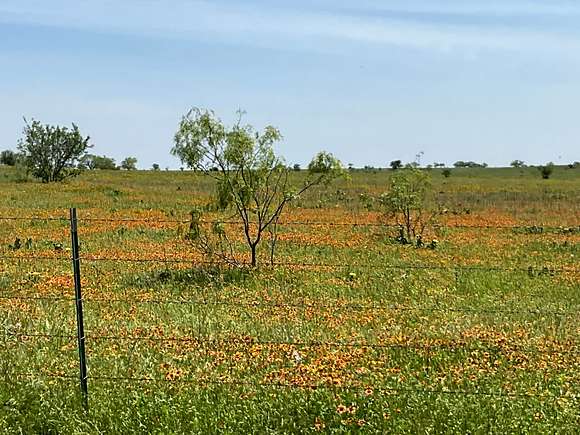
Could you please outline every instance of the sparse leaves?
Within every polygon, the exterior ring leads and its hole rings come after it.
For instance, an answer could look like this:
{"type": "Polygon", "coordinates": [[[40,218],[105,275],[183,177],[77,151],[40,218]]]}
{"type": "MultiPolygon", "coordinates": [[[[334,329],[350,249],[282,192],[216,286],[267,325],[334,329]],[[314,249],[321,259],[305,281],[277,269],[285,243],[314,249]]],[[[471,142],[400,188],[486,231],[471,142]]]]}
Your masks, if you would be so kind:
{"type": "Polygon", "coordinates": [[[398,239],[401,243],[406,244],[411,243],[421,247],[423,243],[422,237],[425,230],[433,221],[438,213],[435,211],[428,211],[426,205],[427,195],[431,187],[431,183],[429,174],[416,168],[406,168],[395,172],[391,178],[390,189],[380,197],[380,202],[395,219],[400,228],[398,239]]]}
{"type": "MultiPolygon", "coordinates": [[[[190,168],[207,174],[216,180],[216,188],[213,206],[220,211],[230,211],[241,220],[245,239],[250,251],[252,265],[257,265],[257,247],[262,240],[265,232],[269,235],[270,248],[270,259],[273,263],[277,234],[276,227],[281,214],[287,204],[315,185],[327,184],[344,172],[339,160],[327,152],[319,152],[308,167],[308,175],[302,187],[293,186],[289,179],[290,171],[283,158],[275,154],[273,145],[283,139],[280,131],[272,126],[265,127],[262,132],[258,132],[250,125],[242,124],[243,112],[239,111],[237,121],[233,127],[227,128],[213,111],[194,108],[183,117],[175,137],[175,145],[171,152],[190,168]]],[[[219,237],[220,244],[228,240],[226,228],[214,228],[212,234],[219,237]]],[[[211,238],[206,238],[204,250],[207,250],[211,238]]],[[[203,226],[201,226],[198,242],[202,240],[203,226]]]]}

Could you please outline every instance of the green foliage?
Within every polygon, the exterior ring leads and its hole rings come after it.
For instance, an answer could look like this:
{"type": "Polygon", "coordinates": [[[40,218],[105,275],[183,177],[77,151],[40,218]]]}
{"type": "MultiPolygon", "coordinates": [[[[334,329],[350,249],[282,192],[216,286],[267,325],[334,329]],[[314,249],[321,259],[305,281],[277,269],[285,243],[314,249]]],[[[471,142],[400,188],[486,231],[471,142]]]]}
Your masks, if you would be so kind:
{"type": "Polygon", "coordinates": [[[113,158],[110,158],[106,156],[100,156],[91,154],[87,154],[81,158],[78,166],[80,169],[101,170],[114,170],[118,169],[113,158]]]}
{"type": "Polygon", "coordinates": [[[484,163],[478,163],[471,161],[463,162],[465,161],[458,161],[454,163],[454,167],[459,168],[485,168],[488,166],[487,163],[483,162],[484,163]]]}
{"type": "Polygon", "coordinates": [[[521,168],[526,167],[524,161],[520,160],[513,160],[510,164],[511,167],[517,168],[521,168]]]}
{"type": "Polygon", "coordinates": [[[395,160],[390,162],[390,167],[394,170],[395,170],[399,169],[403,167],[402,161],[400,160],[395,160]]]}
{"type": "Polygon", "coordinates": [[[538,166],[537,168],[540,172],[542,179],[549,179],[553,172],[555,166],[553,162],[550,162],[545,165],[538,166]]]}
{"type": "Polygon", "coordinates": [[[401,213],[407,210],[420,210],[424,205],[427,191],[430,186],[430,177],[426,172],[416,169],[407,169],[392,175],[390,189],[382,198],[383,203],[392,211],[401,213]]]}
{"type": "Polygon", "coordinates": [[[13,151],[9,150],[5,150],[0,153],[0,164],[1,164],[9,166],[15,166],[17,162],[17,154],[13,151]]]}
{"type": "Polygon", "coordinates": [[[426,204],[427,196],[431,188],[431,180],[429,174],[416,168],[405,168],[404,170],[398,171],[391,177],[390,187],[389,191],[380,196],[380,203],[385,207],[388,213],[393,217],[400,228],[400,233],[398,239],[402,244],[415,243],[419,246],[422,246],[422,236],[425,230],[433,221],[437,213],[426,211],[426,204]]]}
{"type": "MultiPolygon", "coordinates": [[[[151,258],[157,261],[85,261],[82,269],[83,287],[89,300],[85,305],[89,371],[89,412],[80,406],[76,344],[69,336],[74,333],[74,310],[69,301],[72,282],[68,251],[54,256],[64,261],[36,261],[27,256],[46,256],[61,243],[65,250],[69,244],[68,221],[17,220],[0,225],[3,255],[21,258],[4,260],[0,269],[0,295],[43,297],[39,300],[5,301],[0,306],[0,433],[129,433],[557,433],[578,433],[578,320],[580,293],[576,274],[580,171],[562,170],[547,187],[534,168],[519,178],[520,169],[453,170],[453,177],[432,176],[433,195],[443,194],[461,216],[470,207],[474,219],[516,213],[516,221],[491,221],[497,224],[537,225],[544,229],[511,229],[453,228],[454,222],[472,222],[454,214],[445,230],[449,237],[432,252],[425,236],[425,250],[381,242],[377,227],[351,226],[351,222],[364,222],[370,215],[357,207],[360,194],[372,195],[394,175],[392,171],[352,172],[353,183],[336,183],[341,201],[323,191],[302,196],[303,209],[292,209],[293,220],[339,221],[348,225],[281,225],[277,259],[294,264],[333,264],[339,267],[283,267],[248,270],[244,268],[196,267],[197,259],[176,246],[174,224],[156,225],[157,219],[184,220],[193,202],[202,203],[214,189],[214,178],[197,173],[93,171],[85,175],[83,183],[22,186],[1,177],[15,168],[1,167],[0,179],[4,216],[59,216],[71,201],[82,205],[87,217],[151,219],[151,222],[79,222],[84,258],[151,258]],[[321,196],[330,198],[326,208],[311,211],[321,196]],[[18,235],[22,241],[19,251],[9,250],[18,235]],[[108,208],[121,191],[119,210],[108,208]],[[26,251],[26,237],[34,237],[33,251],[26,251]],[[165,378],[176,370],[183,375],[177,379],[165,378]],[[302,362],[296,363],[292,350],[298,350],[302,362]]],[[[307,172],[289,174],[293,184],[301,185],[307,172]]]]}
{"type": "Polygon", "coordinates": [[[371,210],[372,210],[374,205],[375,199],[374,197],[370,195],[365,193],[361,193],[359,196],[359,201],[363,207],[370,211],[371,210]]]}
{"type": "Polygon", "coordinates": [[[76,167],[79,162],[85,155],[87,149],[91,147],[89,143],[89,137],[83,138],[77,126],[73,123],[70,130],[66,127],[43,125],[38,121],[32,120],[31,124],[27,122],[23,132],[24,138],[19,141],[18,148],[24,158],[24,164],[33,176],[40,178],[44,183],[59,181],[78,175],[79,171],[76,167]]]}
{"type": "Polygon", "coordinates": [[[442,175],[446,178],[449,178],[451,176],[452,172],[450,169],[447,168],[442,171],[442,175]]]}
{"type": "Polygon", "coordinates": [[[323,184],[327,185],[332,181],[338,178],[345,176],[345,171],[340,161],[331,154],[324,151],[317,153],[308,166],[309,177],[305,183],[311,185],[323,183],[323,184]]]}
{"type": "MultiPolygon", "coordinates": [[[[175,139],[175,145],[171,152],[190,168],[207,174],[216,180],[216,190],[213,204],[218,210],[230,211],[243,222],[244,237],[250,251],[252,265],[257,265],[257,247],[267,231],[270,239],[270,259],[273,264],[277,233],[277,224],[281,214],[287,204],[315,185],[326,185],[344,173],[341,163],[331,154],[324,152],[318,153],[308,166],[308,174],[302,185],[296,186],[290,182],[289,175],[292,170],[288,168],[283,159],[275,154],[273,145],[282,139],[281,133],[274,126],[268,126],[260,133],[251,126],[242,124],[243,113],[239,111],[237,122],[230,128],[226,127],[218,117],[211,111],[195,108],[182,118],[175,139]]],[[[214,228],[210,230],[223,242],[227,234],[214,228]]],[[[197,212],[192,215],[192,223],[197,216],[197,212]]],[[[206,251],[216,252],[207,246],[206,251]]],[[[197,239],[201,238],[201,226],[197,239]]]]}
{"type": "Polygon", "coordinates": [[[121,163],[121,169],[128,170],[136,170],[137,158],[133,157],[126,157],[121,163]]]}
{"type": "Polygon", "coordinates": [[[160,167],[159,164],[155,163],[152,166],[152,170],[155,171],[160,171],[160,167]]]}
{"type": "Polygon", "coordinates": [[[207,267],[196,267],[189,269],[181,269],[177,270],[167,269],[149,271],[130,275],[125,277],[123,281],[124,285],[130,286],[136,288],[145,289],[154,287],[159,288],[163,287],[172,290],[190,290],[194,286],[201,288],[213,287],[214,288],[221,288],[225,285],[230,284],[244,284],[249,275],[247,270],[236,268],[222,268],[209,266],[207,267]]]}

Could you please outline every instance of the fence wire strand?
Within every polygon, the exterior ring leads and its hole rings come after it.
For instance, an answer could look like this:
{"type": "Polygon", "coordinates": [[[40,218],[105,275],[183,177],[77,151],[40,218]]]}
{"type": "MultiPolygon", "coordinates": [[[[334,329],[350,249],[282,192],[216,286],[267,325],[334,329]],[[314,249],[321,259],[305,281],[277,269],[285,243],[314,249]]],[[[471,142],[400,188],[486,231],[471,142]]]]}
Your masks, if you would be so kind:
{"type": "MultiPolygon", "coordinates": [[[[247,339],[233,338],[210,338],[202,336],[194,337],[168,337],[133,335],[102,335],[87,333],[84,338],[89,341],[125,341],[166,343],[164,342],[183,343],[191,343],[218,348],[222,346],[241,347],[265,346],[295,348],[348,348],[382,350],[393,349],[434,351],[438,350],[461,351],[487,351],[499,353],[504,352],[516,352],[543,355],[580,355],[580,350],[577,343],[571,348],[564,350],[560,349],[502,345],[491,345],[484,342],[471,343],[463,340],[448,340],[444,342],[440,342],[435,339],[431,342],[387,343],[357,342],[323,341],[268,340],[255,339],[251,336],[247,339]]],[[[13,331],[8,328],[1,334],[7,338],[41,338],[58,340],[63,339],[69,340],[76,339],[77,335],[65,334],[38,333],[13,331]]],[[[568,347],[571,343],[565,343],[568,347]]]]}
{"type": "MultiPolygon", "coordinates": [[[[290,261],[286,262],[275,262],[264,265],[265,268],[280,267],[308,268],[337,270],[346,269],[356,269],[363,268],[369,270],[437,270],[453,272],[459,271],[480,272],[512,272],[548,274],[563,273],[575,274],[580,273],[580,268],[556,268],[544,265],[531,265],[527,267],[508,267],[477,265],[457,265],[449,266],[445,265],[411,264],[385,264],[353,263],[322,263],[290,261]]],[[[195,266],[238,267],[251,267],[250,263],[240,262],[236,265],[226,262],[201,260],[190,258],[168,258],[134,257],[114,257],[83,255],[80,259],[85,262],[151,263],[160,264],[191,264],[195,266]]],[[[71,261],[70,257],[59,256],[25,255],[0,255],[0,260],[14,260],[23,261],[30,260],[53,261],[71,261]]]]}
{"type": "MultiPolygon", "coordinates": [[[[506,315],[528,315],[562,317],[580,315],[580,311],[518,310],[483,309],[467,308],[431,307],[415,307],[398,305],[339,304],[312,304],[278,303],[245,302],[241,301],[235,302],[228,301],[208,300],[145,299],[107,298],[83,297],[82,300],[87,303],[111,304],[116,303],[134,305],[150,304],[155,305],[184,305],[226,307],[244,307],[254,309],[262,309],[266,310],[276,308],[299,309],[321,309],[338,311],[343,310],[382,311],[406,311],[429,312],[456,313],[487,315],[501,314],[506,315]]],[[[58,301],[75,302],[75,298],[65,297],[14,295],[0,295],[0,300],[35,301],[58,301]]]]}
{"type": "Polygon", "coordinates": [[[297,309],[314,309],[343,310],[380,311],[409,311],[455,313],[476,314],[495,314],[518,315],[559,316],[569,316],[580,315],[580,311],[559,311],[537,310],[512,310],[490,309],[460,308],[438,307],[434,306],[430,307],[423,307],[419,306],[415,307],[399,305],[363,304],[318,304],[296,303],[270,303],[254,302],[207,300],[146,299],[142,300],[122,298],[93,298],[89,297],[82,299],[86,302],[101,303],[151,304],[156,305],[172,304],[180,305],[243,307],[262,309],[282,308],[297,309]]]}
{"type": "MultiPolygon", "coordinates": [[[[88,334],[83,337],[89,341],[179,342],[191,342],[206,346],[274,346],[296,348],[326,347],[333,348],[392,349],[417,350],[455,350],[534,353],[540,355],[578,355],[577,343],[565,350],[550,348],[492,345],[481,342],[470,343],[462,340],[451,340],[447,342],[403,343],[377,343],[329,341],[314,341],[242,339],[219,339],[203,337],[167,337],[132,335],[88,334]]],[[[126,298],[107,298],[85,297],[83,301],[97,303],[156,304],[182,304],[206,306],[240,307],[254,309],[272,309],[276,308],[305,309],[442,312],[447,313],[527,315],[550,316],[575,316],[580,314],[576,311],[520,310],[437,307],[414,307],[397,305],[363,304],[314,304],[242,302],[228,301],[152,299],[146,300],[137,300],[126,298]]],[[[364,390],[370,388],[375,391],[390,394],[452,395],[496,397],[514,399],[530,398],[555,399],[564,395],[500,392],[475,390],[469,391],[450,389],[409,388],[369,385],[342,385],[272,382],[255,382],[202,379],[172,379],[145,377],[89,375],[88,379],[100,382],[165,383],[180,383],[195,384],[201,387],[209,385],[249,387],[254,388],[285,388],[345,390],[364,390]]],[[[580,269],[561,267],[556,268],[543,265],[531,265],[527,267],[509,267],[474,265],[380,264],[319,263],[313,262],[273,262],[269,267],[326,268],[335,270],[364,268],[374,270],[425,270],[519,272],[552,274],[559,273],[579,273],[580,269]]],[[[541,225],[469,225],[449,223],[436,225],[437,228],[482,230],[486,229],[524,231],[537,235],[553,232],[568,234],[580,229],[580,225],[554,227],[541,225]]],[[[232,266],[228,263],[182,258],[116,257],[106,256],[84,255],[81,260],[88,263],[96,262],[183,264],[221,266],[232,266]]],[[[278,225],[287,226],[372,228],[398,228],[397,224],[377,222],[282,221],[278,225]]],[[[115,218],[88,217],[77,219],[81,222],[164,224],[188,224],[189,219],[115,218]]],[[[17,339],[30,338],[54,340],[72,340],[79,337],[71,334],[38,333],[5,328],[4,337],[17,339]]],[[[15,261],[72,261],[68,255],[57,254],[52,255],[0,255],[0,260],[15,261]]],[[[0,221],[57,222],[68,222],[70,218],[62,216],[0,216],[0,221]]],[[[61,301],[74,302],[75,298],[28,295],[10,295],[2,294],[0,300],[33,301],[61,301]]],[[[79,379],[66,374],[35,372],[9,372],[6,374],[20,378],[42,378],[79,379]]],[[[241,220],[205,220],[205,224],[219,223],[240,226],[241,220]]],[[[241,266],[250,266],[242,261],[241,266]]]]}
{"type": "MultiPolygon", "coordinates": [[[[342,384],[338,385],[320,384],[269,382],[257,382],[204,379],[200,380],[186,379],[173,379],[146,377],[122,376],[110,376],[90,375],[86,378],[91,381],[104,382],[114,382],[147,383],[188,384],[206,388],[208,385],[233,387],[264,388],[298,389],[314,391],[318,390],[341,391],[365,391],[369,389],[385,394],[453,395],[462,396],[479,396],[512,399],[532,399],[557,400],[568,395],[564,394],[541,394],[482,391],[474,390],[473,391],[450,389],[404,388],[391,387],[387,386],[342,384]]],[[[15,378],[48,378],[68,380],[78,380],[78,376],[54,373],[30,372],[10,372],[5,374],[15,378]]]]}
{"type": "MultiPolygon", "coordinates": [[[[580,224],[555,226],[536,224],[531,223],[527,225],[493,225],[489,224],[483,225],[476,225],[458,224],[451,222],[443,224],[435,224],[435,228],[466,229],[507,229],[516,230],[559,231],[572,228],[580,230],[580,224]]],[[[371,227],[398,228],[400,225],[396,223],[374,222],[307,221],[279,221],[278,225],[283,226],[346,227],[371,227]]],[[[191,222],[189,218],[179,219],[129,218],[90,217],[79,217],[78,222],[130,223],[159,224],[187,224],[191,222]]],[[[37,216],[4,216],[0,215],[0,220],[25,221],[50,221],[68,222],[69,218],[64,216],[51,216],[47,217],[37,216]]],[[[200,222],[204,224],[219,224],[242,225],[244,221],[227,219],[210,219],[200,222]]]]}
{"type": "Polygon", "coordinates": [[[546,396],[548,395],[525,393],[500,393],[485,391],[472,391],[445,389],[436,389],[402,388],[368,385],[338,385],[298,383],[294,384],[275,382],[256,382],[213,380],[166,379],[162,378],[134,377],[125,377],[89,376],[89,379],[100,381],[113,382],[120,381],[133,382],[178,383],[195,384],[199,386],[204,386],[210,384],[224,386],[234,386],[259,388],[285,388],[313,390],[321,389],[334,391],[347,390],[354,390],[363,391],[369,388],[379,392],[390,394],[414,394],[431,395],[433,394],[442,395],[481,396],[492,397],[498,397],[514,399],[532,398],[557,399],[564,395],[546,396]]]}
{"type": "Polygon", "coordinates": [[[294,348],[322,348],[326,347],[333,348],[385,349],[420,350],[430,351],[435,350],[452,350],[507,352],[517,352],[544,355],[559,355],[568,354],[573,355],[580,354],[580,349],[557,350],[512,346],[503,347],[498,345],[490,346],[483,343],[470,343],[463,341],[452,341],[445,343],[350,343],[331,341],[306,341],[250,340],[246,341],[239,339],[210,339],[197,337],[193,338],[142,336],[125,336],[95,335],[87,334],[86,340],[127,341],[140,341],[194,343],[218,347],[222,345],[230,345],[243,347],[260,346],[272,346],[294,348]]]}

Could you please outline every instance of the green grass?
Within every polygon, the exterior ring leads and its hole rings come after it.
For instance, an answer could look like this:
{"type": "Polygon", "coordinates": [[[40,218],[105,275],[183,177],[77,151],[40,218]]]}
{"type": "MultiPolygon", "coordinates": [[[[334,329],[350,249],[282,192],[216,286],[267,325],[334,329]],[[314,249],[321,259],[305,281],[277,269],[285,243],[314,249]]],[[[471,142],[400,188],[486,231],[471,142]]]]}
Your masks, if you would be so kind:
{"type": "MultiPolygon", "coordinates": [[[[208,178],[185,172],[89,172],[61,186],[17,181],[10,169],[0,168],[0,216],[67,216],[67,207],[78,206],[89,376],[89,411],[81,409],[73,300],[0,299],[0,432],[5,433],[264,433],[577,433],[580,422],[580,329],[580,283],[577,262],[580,214],[580,171],[557,168],[551,180],[541,180],[536,169],[460,169],[447,178],[433,169],[434,196],[448,204],[447,223],[434,233],[441,243],[433,250],[397,245],[389,228],[357,226],[283,225],[277,261],[311,266],[280,266],[246,270],[163,262],[173,258],[198,258],[179,234],[177,223],[154,224],[159,220],[184,219],[193,205],[207,200],[213,188],[208,178]],[[149,262],[90,260],[92,256],[159,259],[149,262]],[[457,228],[454,223],[515,226],[522,228],[457,228]],[[82,221],[88,217],[108,217],[112,222],[82,221]],[[147,222],[113,221],[131,217],[151,220],[147,222]]],[[[44,260],[0,258],[0,297],[69,298],[73,295],[67,221],[0,220],[0,257],[50,256],[44,260]],[[15,250],[9,247],[17,237],[32,244],[15,250]]],[[[391,171],[354,171],[350,180],[311,193],[285,215],[285,220],[360,222],[377,218],[377,204],[360,197],[385,191],[391,171]]]]}

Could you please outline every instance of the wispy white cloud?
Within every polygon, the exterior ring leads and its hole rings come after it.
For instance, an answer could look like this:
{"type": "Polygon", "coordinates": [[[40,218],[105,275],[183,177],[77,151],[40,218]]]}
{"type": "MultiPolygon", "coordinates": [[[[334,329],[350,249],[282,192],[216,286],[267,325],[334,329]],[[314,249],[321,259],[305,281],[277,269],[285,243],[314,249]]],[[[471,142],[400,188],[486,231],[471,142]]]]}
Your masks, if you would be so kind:
{"type": "MultiPolygon", "coordinates": [[[[103,32],[196,40],[202,39],[282,48],[291,47],[314,48],[327,47],[335,49],[343,43],[390,45],[436,50],[473,49],[574,52],[580,52],[580,39],[577,34],[569,34],[552,29],[532,30],[502,26],[464,25],[380,18],[346,13],[338,7],[335,12],[312,9],[301,3],[281,9],[269,3],[235,3],[175,0],[168,2],[157,0],[134,0],[90,2],[73,2],[58,0],[48,2],[37,0],[25,2],[6,0],[0,6],[0,22],[43,25],[103,32]]],[[[472,13],[516,13],[520,14],[549,12],[557,14],[580,13],[580,7],[567,3],[547,3],[515,1],[450,1],[440,2],[411,0],[407,2],[382,2],[367,0],[361,6],[367,8],[391,8],[408,11],[472,13]]],[[[336,4],[344,7],[345,2],[336,4]]]]}
{"type": "Polygon", "coordinates": [[[347,0],[312,0],[318,4],[348,10],[387,11],[410,13],[420,13],[437,15],[448,14],[486,16],[521,16],[525,17],[534,16],[561,16],[580,15],[580,3],[576,1],[564,0],[479,0],[408,0],[404,1],[396,0],[359,0],[355,2],[347,0]]]}

